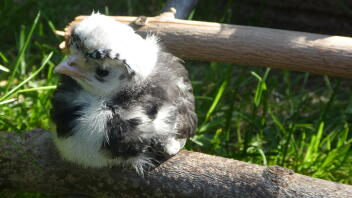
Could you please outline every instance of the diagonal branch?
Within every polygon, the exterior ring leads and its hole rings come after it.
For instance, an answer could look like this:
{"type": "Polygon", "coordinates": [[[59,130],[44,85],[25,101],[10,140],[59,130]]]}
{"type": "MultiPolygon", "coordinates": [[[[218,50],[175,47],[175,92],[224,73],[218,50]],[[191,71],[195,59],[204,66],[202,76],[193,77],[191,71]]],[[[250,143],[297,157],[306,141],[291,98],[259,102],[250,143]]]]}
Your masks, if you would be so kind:
{"type": "MultiPolygon", "coordinates": [[[[135,27],[137,32],[143,35],[152,32],[157,34],[161,39],[162,43],[168,51],[179,57],[184,59],[208,61],[216,61],[232,63],[243,65],[248,65],[269,67],[336,76],[352,78],[352,38],[348,37],[323,35],[301,32],[280,30],[265,28],[215,23],[183,20],[175,19],[168,11],[159,16],[144,18],[142,23],[135,27]]],[[[114,19],[127,24],[132,24],[140,18],[134,17],[126,17],[118,16],[114,19]]],[[[74,24],[82,20],[87,16],[79,16],[74,20],[74,24]]]]}
{"type": "Polygon", "coordinates": [[[8,191],[40,192],[58,195],[73,194],[109,197],[342,197],[349,197],[352,193],[352,186],[327,181],[313,178],[294,173],[290,170],[276,166],[266,167],[190,151],[183,151],[150,172],[143,178],[130,171],[122,171],[118,168],[89,169],[81,168],[63,161],[59,157],[52,143],[50,133],[39,129],[26,132],[22,137],[14,133],[0,132],[0,189],[8,191]]]}

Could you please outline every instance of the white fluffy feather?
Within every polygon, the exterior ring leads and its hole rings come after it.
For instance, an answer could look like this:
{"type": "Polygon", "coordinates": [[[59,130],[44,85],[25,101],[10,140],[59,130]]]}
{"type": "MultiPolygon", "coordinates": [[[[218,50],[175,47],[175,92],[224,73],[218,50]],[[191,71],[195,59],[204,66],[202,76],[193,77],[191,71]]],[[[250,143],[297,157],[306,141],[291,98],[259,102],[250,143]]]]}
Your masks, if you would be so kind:
{"type": "MultiPolygon", "coordinates": [[[[141,155],[127,159],[109,159],[101,150],[103,139],[107,137],[106,132],[106,121],[112,117],[111,111],[104,109],[103,100],[84,91],[80,91],[75,99],[70,97],[72,104],[86,104],[85,108],[81,111],[82,116],[74,122],[75,124],[74,128],[75,134],[67,138],[58,138],[55,134],[55,142],[60,153],[66,160],[89,167],[97,167],[95,168],[117,165],[125,165],[134,167],[137,172],[143,173],[142,167],[147,164],[152,164],[151,159],[145,155],[141,155]]],[[[154,136],[176,133],[175,125],[170,125],[167,121],[171,112],[175,111],[175,107],[171,105],[165,105],[160,110],[154,120],[150,120],[141,107],[138,106],[131,110],[126,111],[122,110],[119,113],[126,119],[139,118],[142,122],[138,128],[143,133],[141,137],[150,138],[154,136]]],[[[166,151],[169,155],[174,155],[184,146],[186,139],[179,140],[174,138],[169,138],[168,142],[165,147],[166,151]]]]}
{"type": "Polygon", "coordinates": [[[127,62],[137,74],[140,74],[140,77],[144,79],[152,72],[157,60],[157,53],[159,49],[157,36],[151,35],[144,39],[142,37],[135,33],[133,29],[127,25],[121,23],[109,17],[99,14],[93,14],[79,24],[75,30],[75,33],[80,35],[84,39],[84,45],[89,49],[111,49],[113,54],[119,53],[121,59],[125,59],[127,62]]]}
{"type": "MultiPolygon", "coordinates": [[[[101,148],[104,138],[108,138],[107,131],[107,122],[113,115],[111,111],[106,109],[104,102],[109,100],[112,95],[121,90],[121,88],[128,87],[132,81],[123,80],[118,77],[123,73],[121,67],[117,67],[116,61],[120,61],[113,59],[107,60],[102,63],[104,68],[116,68],[110,70],[109,76],[105,79],[104,83],[94,80],[94,65],[89,65],[80,51],[72,46],[71,53],[71,57],[76,67],[83,68],[90,72],[86,79],[75,79],[85,89],[75,92],[71,92],[55,96],[60,100],[66,100],[68,104],[84,106],[80,113],[80,117],[74,121],[73,135],[65,138],[59,138],[55,135],[55,142],[62,156],[66,159],[75,163],[88,167],[100,167],[111,166],[116,164],[130,166],[134,167],[138,173],[142,174],[144,165],[149,164],[153,164],[151,158],[145,154],[140,154],[135,157],[131,157],[127,159],[113,158],[108,157],[101,148]]],[[[118,54],[120,60],[125,60],[130,67],[135,71],[137,78],[133,80],[134,85],[140,83],[152,73],[157,61],[159,48],[158,44],[158,40],[156,36],[151,35],[144,39],[140,36],[134,33],[132,28],[113,19],[99,14],[94,14],[75,26],[74,33],[78,35],[84,46],[88,50],[105,49],[109,49],[111,54],[118,54]]],[[[137,105],[133,106],[127,110],[122,109],[118,109],[120,116],[126,120],[137,118],[142,122],[138,125],[137,130],[141,132],[141,137],[147,139],[155,136],[159,136],[163,137],[170,136],[166,142],[165,149],[168,154],[175,155],[184,145],[187,139],[175,139],[177,131],[176,125],[177,121],[170,122],[170,116],[177,119],[174,114],[178,111],[173,104],[163,104],[156,115],[155,119],[150,119],[146,114],[142,106],[137,105]]],[[[185,89],[187,85],[181,80],[176,84],[181,90],[185,89]]]]}

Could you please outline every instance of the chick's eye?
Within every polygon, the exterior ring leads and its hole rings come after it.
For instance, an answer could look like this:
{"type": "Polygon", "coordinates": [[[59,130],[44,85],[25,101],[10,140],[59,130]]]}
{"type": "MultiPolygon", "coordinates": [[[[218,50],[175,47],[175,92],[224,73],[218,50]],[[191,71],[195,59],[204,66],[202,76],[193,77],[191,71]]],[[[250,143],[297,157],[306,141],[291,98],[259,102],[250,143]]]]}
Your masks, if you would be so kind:
{"type": "Polygon", "coordinates": [[[105,77],[109,75],[109,71],[104,69],[98,68],[97,68],[95,72],[96,72],[96,74],[100,77],[105,77]]]}
{"type": "Polygon", "coordinates": [[[101,59],[102,57],[102,55],[100,51],[96,50],[92,53],[92,58],[97,59],[101,59]]]}
{"type": "Polygon", "coordinates": [[[99,50],[93,50],[95,51],[87,52],[85,55],[88,57],[94,59],[100,59],[104,58],[103,56],[103,54],[104,56],[103,51],[99,50]]]}

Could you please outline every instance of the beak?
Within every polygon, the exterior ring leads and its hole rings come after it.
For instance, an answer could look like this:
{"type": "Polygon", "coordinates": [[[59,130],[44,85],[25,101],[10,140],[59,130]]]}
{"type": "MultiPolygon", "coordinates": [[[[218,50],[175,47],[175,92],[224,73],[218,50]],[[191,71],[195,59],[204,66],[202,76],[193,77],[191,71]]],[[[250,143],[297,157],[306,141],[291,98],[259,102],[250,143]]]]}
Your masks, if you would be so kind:
{"type": "Polygon", "coordinates": [[[76,58],[74,57],[69,57],[68,59],[62,62],[58,65],[55,67],[54,72],[57,73],[67,75],[73,77],[79,78],[80,79],[87,78],[87,72],[78,67],[76,58]]]}

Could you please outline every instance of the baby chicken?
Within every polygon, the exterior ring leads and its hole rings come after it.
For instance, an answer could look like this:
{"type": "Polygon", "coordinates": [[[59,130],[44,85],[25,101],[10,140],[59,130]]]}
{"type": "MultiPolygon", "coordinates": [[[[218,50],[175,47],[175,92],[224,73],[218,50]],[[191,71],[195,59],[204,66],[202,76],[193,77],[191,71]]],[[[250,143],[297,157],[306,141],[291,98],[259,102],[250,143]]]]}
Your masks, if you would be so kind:
{"type": "Polygon", "coordinates": [[[54,141],[62,157],[67,160],[85,167],[103,167],[115,165],[134,168],[141,175],[148,168],[152,167],[174,155],[185,145],[187,139],[194,135],[197,123],[191,84],[187,72],[178,58],[164,51],[159,47],[157,37],[152,35],[143,38],[134,32],[130,26],[120,23],[109,17],[99,14],[93,14],[81,22],[71,27],[67,42],[69,57],[55,68],[56,73],[63,74],[53,99],[52,119],[56,125],[56,131],[54,135],[54,141]]]}

